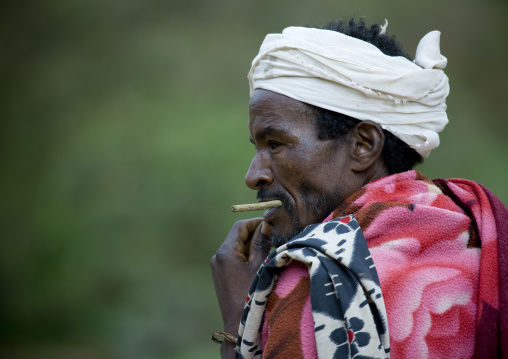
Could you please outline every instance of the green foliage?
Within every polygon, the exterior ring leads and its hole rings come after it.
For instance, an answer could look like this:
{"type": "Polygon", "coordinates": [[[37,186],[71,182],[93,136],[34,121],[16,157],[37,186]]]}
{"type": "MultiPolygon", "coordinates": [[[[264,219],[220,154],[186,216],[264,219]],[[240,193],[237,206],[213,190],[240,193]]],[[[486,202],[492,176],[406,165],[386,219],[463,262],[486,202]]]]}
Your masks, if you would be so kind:
{"type": "Polygon", "coordinates": [[[222,329],[209,269],[209,261],[234,221],[250,215],[229,213],[230,204],[254,201],[255,193],[244,186],[243,180],[253,152],[247,133],[248,69],[266,32],[278,32],[288,25],[320,25],[337,17],[366,16],[367,23],[390,21],[388,30],[398,36],[411,54],[423,34],[437,28],[443,32],[442,51],[448,58],[452,91],[448,101],[450,124],[442,135],[442,146],[419,169],[430,177],[468,177],[489,186],[506,204],[508,200],[506,153],[504,87],[507,78],[504,16],[507,4],[496,0],[411,3],[399,0],[382,3],[363,0],[353,2],[320,0],[311,3],[300,0],[289,3],[281,0],[232,1],[50,1],[25,5],[23,1],[0,4],[0,70],[0,172],[0,328],[2,357],[31,358],[195,358],[218,357],[218,347],[209,340],[211,332],[222,329]]]}

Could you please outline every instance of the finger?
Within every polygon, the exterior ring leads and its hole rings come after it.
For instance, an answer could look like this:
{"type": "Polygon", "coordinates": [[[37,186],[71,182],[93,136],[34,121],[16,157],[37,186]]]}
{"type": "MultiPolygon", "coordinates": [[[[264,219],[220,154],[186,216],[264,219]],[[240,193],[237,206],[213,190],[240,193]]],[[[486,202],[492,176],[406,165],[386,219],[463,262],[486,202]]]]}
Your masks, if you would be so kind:
{"type": "Polygon", "coordinates": [[[262,222],[257,229],[253,235],[251,241],[249,245],[249,262],[256,263],[254,264],[260,263],[266,258],[270,251],[272,245],[271,242],[271,227],[266,222],[262,222]]]}
{"type": "Polygon", "coordinates": [[[261,233],[271,238],[272,234],[272,229],[271,225],[270,225],[266,222],[262,222],[261,233]]]}
{"type": "Polygon", "coordinates": [[[255,218],[241,221],[237,221],[233,226],[228,235],[224,241],[219,251],[223,251],[228,252],[232,250],[244,261],[248,261],[248,245],[249,241],[261,222],[262,222],[262,218],[255,218]]]}
{"type": "Polygon", "coordinates": [[[237,252],[238,256],[245,262],[246,262],[249,260],[247,259],[248,255],[248,249],[244,244],[244,242],[238,239],[239,240],[236,240],[233,246],[234,251],[237,252]]]}
{"type": "Polygon", "coordinates": [[[241,239],[244,243],[248,241],[252,236],[258,228],[261,223],[263,222],[263,218],[255,218],[247,220],[241,221],[240,220],[239,235],[239,239],[241,239]]]}
{"type": "Polygon", "coordinates": [[[258,224],[259,225],[255,228],[254,232],[244,244],[244,252],[247,259],[249,258],[252,248],[252,243],[254,242],[254,238],[258,238],[260,234],[263,222],[262,222],[258,224]]]}

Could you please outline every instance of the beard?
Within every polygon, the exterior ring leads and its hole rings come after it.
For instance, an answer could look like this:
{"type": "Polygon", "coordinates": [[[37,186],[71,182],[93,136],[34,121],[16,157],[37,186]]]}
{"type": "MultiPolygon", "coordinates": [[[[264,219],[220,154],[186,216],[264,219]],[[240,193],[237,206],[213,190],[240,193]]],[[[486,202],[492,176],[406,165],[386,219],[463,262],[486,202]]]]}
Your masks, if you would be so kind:
{"type": "Polygon", "coordinates": [[[287,243],[288,242],[305,228],[304,226],[300,226],[299,228],[289,233],[278,233],[276,227],[272,227],[272,245],[277,248],[287,243]]]}
{"type": "Polygon", "coordinates": [[[285,232],[279,231],[276,225],[272,225],[272,244],[275,248],[285,244],[302,231],[309,225],[321,222],[324,219],[343,201],[339,191],[333,196],[322,194],[321,193],[317,199],[311,199],[309,191],[304,189],[301,193],[306,210],[311,213],[311,218],[316,219],[309,223],[302,223],[300,219],[295,212],[295,208],[292,205],[287,195],[283,192],[278,191],[269,193],[264,190],[259,190],[257,196],[258,201],[269,199],[277,199],[281,201],[288,214],[289,214],[291,223],[290,230],[285,232]]]}

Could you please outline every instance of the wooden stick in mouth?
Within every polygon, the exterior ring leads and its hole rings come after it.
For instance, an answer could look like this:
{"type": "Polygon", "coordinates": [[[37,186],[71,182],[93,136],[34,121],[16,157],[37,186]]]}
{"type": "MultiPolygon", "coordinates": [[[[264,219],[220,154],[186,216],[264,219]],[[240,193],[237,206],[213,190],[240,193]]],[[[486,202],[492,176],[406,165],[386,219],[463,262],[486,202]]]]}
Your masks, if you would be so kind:
{"type": "Polygon", "coordinates": [[[272,200],[274,201],[260,202],[261,203],[247,204],[233,205],[231,208],[232,212],[252,211],[259,210],[264,210],[277,207],[281,207],[283,203],[279,200],[272,200]]]}

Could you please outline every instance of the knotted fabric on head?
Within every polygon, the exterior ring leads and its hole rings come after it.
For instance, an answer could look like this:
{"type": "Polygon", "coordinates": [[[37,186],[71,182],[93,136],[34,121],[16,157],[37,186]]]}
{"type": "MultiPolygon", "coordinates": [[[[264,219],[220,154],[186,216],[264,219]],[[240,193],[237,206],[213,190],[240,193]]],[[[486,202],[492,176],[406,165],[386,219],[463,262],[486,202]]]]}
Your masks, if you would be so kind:
{"type": "Polygon", "coordinates": [[[250,96],[257,89],[269,90],[312,105],[350,116],[359,120],[371,120],[379,124],[416,150],[423,158],[427,157],[430,151],[439,145],[439,134],[448,122],[445,100],[449,92],[448,79],[443,70],[448,60],[440,54],[439,44],[440,32],[435,30],[427,34],[419,43],[414,63],[400,56],[395,57],[386,55],[373,45],[361,40],[334,31],[299,27],[288,27],[280,34],[268,34],[261,46],[260,51],[253,61],[248,77],[250,85],[250,96]]]}

